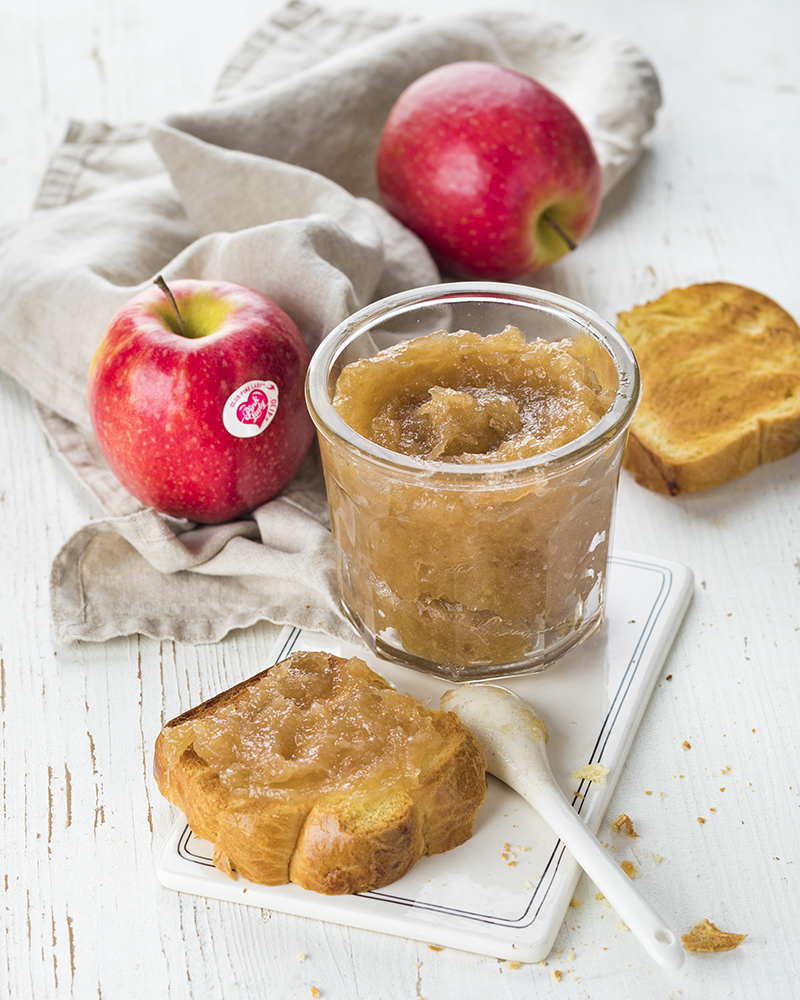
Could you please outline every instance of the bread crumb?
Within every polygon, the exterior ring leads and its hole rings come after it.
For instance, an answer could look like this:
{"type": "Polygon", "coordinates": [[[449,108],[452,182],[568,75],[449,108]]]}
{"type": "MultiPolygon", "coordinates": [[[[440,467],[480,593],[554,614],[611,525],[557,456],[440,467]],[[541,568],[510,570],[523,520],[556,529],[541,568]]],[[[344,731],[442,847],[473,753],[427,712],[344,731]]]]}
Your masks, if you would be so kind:
{"type": "Polygon", "coordinates": [[[317,998],[321,996],[321,992],[316,986],[312,986],[310,991],[312,998],[317,998]]]}
{"type": "Polygon", "coordinates": [[[518,961],[512,961],[507,964],[508,969],[516,970],[520,968],[521,963],[518,961]]]}
{"type": "Polygon", "coordinates": [[[301,962],[305,961],[307,956],[302,952],[297,952],[296,956],[297,962],[301,962]]]}
{"type": "Polygon", "coordinates": [[[618,930],[622,932],[630,932],[630,927],[621,920],[618,920],[616,925],[618,930]]]}
{"type": "Polygon", "coordinates": [[[582,901],[574,897],[572,897],[569,904],[570,907],[576,908],[582,905],[582,901]]]}
{"type": "Polygon", "coordinates": [[[650,796],[653,794],[652,790],[648,790],[644,793],[649,796],[650,796]]]}
{"type": "Polygon", "coordinates": [[[619,833],[623,828],[628,837],[639,837],[630,818],[627,814],[621,813],[611,822],[611,828],[614,833],[619,833]]]}
{"type": "Polygon", "coordinates": [[[682,745],[685,750],[687,750],[691,749],[691,745],[687,740],[683,741],[682,745]]]}
{"type": "Polygon", "coordinates": [[[526,880],[523,886],[524,889],[529,890],[533,889],[534,887],[532,883],[528,880],[526,880]]]}
{"type": "Polygon", "coordinates": [[[722,931],[706,918],[698,923],[686,934],[682,935],[681,940],[687,951],[704,953],[728,951],[738,947],[747,936],[746,934],[740,934],[722,931]]]}
{"type": "Polygon", "coordinates": [[[706,821],[705,818],[701,817],[697,817],[697,819],[698,823],[703,824],[705,824],[706,821]]]}
{"type": "Polygon", "coordinates": [[[627,860],[623,860],[619,865],[631,880],[639,876],[639,871],[631,861],[627,860]]]}
{"type": "Polygon", "coordinates": [[[510,844],[506,843],[502,852],[501,853],[501,858],[508,863],[509,866],[514,866],[516,862],[516,856],[512,850],[511,851],[510,844]]]}
{"type": "Polygon", "coordinates": [[[602,764],[598,763],[590,763],[572,772],[572,778],[579,780],[586,780],[600,784],[605,784],[607,776],[609,772],[609,768],[602,764]]]}
{"type": "Polygon", "coordinates": [[[439,946],[432,945],[428,945],[429,949],[435,952],[439,952],[443,950],[443,948],[439,946]]]}
{"type": "Polygon", "coordinates": [[[553,977],[554,982],[559,983],[562,978],[562,974],[561,970],[555,969],[551,972],[552,979],[553,977]]]}
{"type": "Polygon", "coordinates": [[[595,899],[599,901],[604,899],[605,898],[603,892],[599,892],[595,895],[595,899]]]}

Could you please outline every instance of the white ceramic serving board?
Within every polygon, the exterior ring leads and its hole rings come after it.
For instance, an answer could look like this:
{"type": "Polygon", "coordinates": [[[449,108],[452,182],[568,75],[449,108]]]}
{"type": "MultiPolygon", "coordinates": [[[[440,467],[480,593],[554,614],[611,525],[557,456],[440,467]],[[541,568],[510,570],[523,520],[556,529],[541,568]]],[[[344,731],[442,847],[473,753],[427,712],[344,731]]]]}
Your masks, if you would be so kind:
{"type": "MultiPolygon", "coordinates": [[[[157,864],[158,879],[168,888],[410,938],[499,958],[535,962],[547,957],[564,918],[581,871],[558,838],[516,793],[492,777],[470,841],[451,851],[421,860],[405,877],[380,891],[330,898],[294,886],[268,887],[228,878],[213,867],[211,845],[193,836],[182,817],[177,821],[157,864]]],[[[617,551],[610,563],[605,623],[600,631],[542,673],[503,679],[502,683],[531,702],[550,730],[548,750],[554,776],[591,830],[597,832],[661,667],[691,598],[693,574],[683,565],[617,551]],[[605,783],[577,781],[571,773],[589,763],[600,763],[609,769],[605,783]]],[[[321,634],[286,628],[274,650],[274,663],[296,649],[320,649],[344,655],[358,654],[399,689],[438,706],[439,697],[451,684],[376,658],[359,644],[343,644],[321,634]]]]}

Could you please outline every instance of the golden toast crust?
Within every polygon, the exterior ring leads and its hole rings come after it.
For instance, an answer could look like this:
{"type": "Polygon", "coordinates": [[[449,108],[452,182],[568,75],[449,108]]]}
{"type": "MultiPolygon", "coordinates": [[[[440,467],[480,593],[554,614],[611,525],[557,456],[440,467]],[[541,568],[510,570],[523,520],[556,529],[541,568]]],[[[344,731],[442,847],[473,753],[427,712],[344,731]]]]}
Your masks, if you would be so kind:
{"type": "Polygon", "coordinates": [[[675,495],[716,486],[747,473],[760,464],[783,458],[800,448],[800,328],[793,318],[774,301],[755,291],[732,283],[714,282],[670,290],[659,298],[618,315],[618,328],[634,350],[642,372],[643,399],[631,427],[623,464],[640,484],[652,490],[675,495]]]}
{"type": "MultiPolygon", "coordinates": [[[[485,793],[485,758],[479,742],[454,714],[414,705],[432,721],[435,738],[421,758],[417,772],[387,777],[384,765],[380,780],[369,779],[338,791],[299,786],[281,795],[234,793],[221,781],[219,773],[189,745],[175,761],[169,746],[170,731],[188,722],[204,719],[221,706],[234,706],[246,691],[270,672],[263,671],[181,715],[164,726],[155,745],[154,772],[161,794],[182,810],[194,834],[214,844],[214,864],[229,875],[235,872],[256,883],[278,885],[291,882],[324,894],[364,892],[389,884],[404,875],[423,855],[442,852],[468,840],[485,793]]],[[[328,664],[344,670],[353,661],[365,675],[362,683],[386,690],[390,685],[362,663],[328,655],[324,654],[328,664]]],[[[402,705],[398,702],[393,726],[407,726],[402,705]]]]}

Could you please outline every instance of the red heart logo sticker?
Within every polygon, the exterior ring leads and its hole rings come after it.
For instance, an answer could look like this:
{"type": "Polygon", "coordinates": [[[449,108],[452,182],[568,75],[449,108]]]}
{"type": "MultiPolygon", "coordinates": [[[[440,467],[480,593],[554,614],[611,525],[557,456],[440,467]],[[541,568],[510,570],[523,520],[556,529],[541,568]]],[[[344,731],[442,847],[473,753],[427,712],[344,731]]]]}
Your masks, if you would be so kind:
{"type": "Polygon", "coordinates": [[[250,438],[258,436],[269,426],[277,412],[279,404],[279,394],[277,385],[271,380],[252,380],[237,387],[229,396],[222,409],[222,418],[225,429],[233,436],[239,438],[250,438]]]}
{"type": "Polygon", "coordinates": [[[266,394],[263,390],[256,388],[251,391],[246,400],[242,401],[238,406],[236,412],[238,420],[244,424],[252,424],[260,427],[266,417],[268,409],[268,399],[266,394]]]}

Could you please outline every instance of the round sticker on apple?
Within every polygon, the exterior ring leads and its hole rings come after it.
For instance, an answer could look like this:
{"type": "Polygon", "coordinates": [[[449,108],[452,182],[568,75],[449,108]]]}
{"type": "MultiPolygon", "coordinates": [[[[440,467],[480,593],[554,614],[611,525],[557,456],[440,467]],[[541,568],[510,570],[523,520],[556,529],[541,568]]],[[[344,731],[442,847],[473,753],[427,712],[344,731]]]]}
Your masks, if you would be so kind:
{"type": "Polygon", "coordinates": [[[278,387],[273,381],[252,380],[237,388],[228,398],[223,408],[223,423],[227,431],[235,437],[247,438],[256,436],[264,431],[273,419],[278,408],[278,387]]]}

